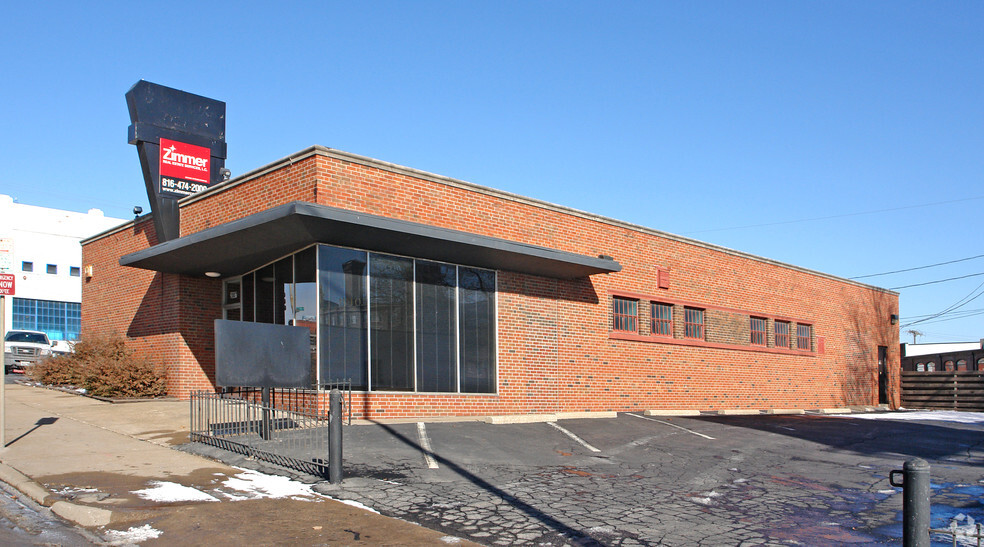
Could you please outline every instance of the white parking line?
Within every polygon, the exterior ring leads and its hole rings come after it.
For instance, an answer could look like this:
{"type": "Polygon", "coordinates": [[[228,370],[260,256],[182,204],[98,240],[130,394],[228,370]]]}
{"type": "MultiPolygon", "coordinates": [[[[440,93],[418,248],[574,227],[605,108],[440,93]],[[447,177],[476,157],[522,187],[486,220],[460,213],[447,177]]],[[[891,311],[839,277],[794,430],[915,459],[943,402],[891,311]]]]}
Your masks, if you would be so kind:
{"type": "Polygon", "coordinates": [[[425,462],[430,469],[435,469],[440,468],[432,455],[432,450],[429,439],[427,435],[424,422],[418,422],[417,425],[419,443],[423,451],[425,462]]]}
{"type": "Polygon", "coordinates": [[[665,421],[643,416],[630,413],[627,413],[627,415],[651,421],[653,421],[676,428],[687,432],[700,437],[711,440],[715,440],[714,438],[704,434],[697,432],[691,430],[665,421]]]}
{"type": "Polygon", "coordinates": [[[569,437],[593,452],[600,452],[600,450],[594,447],[570,431],[552,422],[546,422],[551,426],[559,430],[569,437]]]}

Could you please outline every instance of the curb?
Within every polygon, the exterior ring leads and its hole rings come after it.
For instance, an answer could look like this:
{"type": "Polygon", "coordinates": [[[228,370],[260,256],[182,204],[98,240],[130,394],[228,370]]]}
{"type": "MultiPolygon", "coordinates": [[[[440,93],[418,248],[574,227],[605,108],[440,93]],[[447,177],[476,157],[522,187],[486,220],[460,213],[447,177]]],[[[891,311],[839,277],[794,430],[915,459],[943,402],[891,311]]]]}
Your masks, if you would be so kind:
{"type": "Polygon", "coordinates": [[[55,500],[53,495],[37,482],[9,465],[0,461],[0,479],[26,496],[43,506],[50,508],[52,512],[62,518],[84,527],[96,527],[108,525],[113,519],[113,512],[105,509],[76,504],[68,501],[55,500]]]}

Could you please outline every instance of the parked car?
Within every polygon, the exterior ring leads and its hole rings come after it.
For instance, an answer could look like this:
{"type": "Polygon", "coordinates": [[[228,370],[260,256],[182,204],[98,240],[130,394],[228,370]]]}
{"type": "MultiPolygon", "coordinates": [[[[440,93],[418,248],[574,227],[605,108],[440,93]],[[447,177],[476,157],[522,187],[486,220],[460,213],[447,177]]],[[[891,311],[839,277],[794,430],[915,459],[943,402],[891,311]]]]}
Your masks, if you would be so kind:
{"type": "Polygon", "coordinates": [[[10,330],[4,338],[4,373],[18,372],[22,373],[30,366],[56,353],[67,353],[71,351],[71,347],[66,343],[64,347],[55,347],[58,342],[52,342],[44,332],[23,330],[10,330]]]}

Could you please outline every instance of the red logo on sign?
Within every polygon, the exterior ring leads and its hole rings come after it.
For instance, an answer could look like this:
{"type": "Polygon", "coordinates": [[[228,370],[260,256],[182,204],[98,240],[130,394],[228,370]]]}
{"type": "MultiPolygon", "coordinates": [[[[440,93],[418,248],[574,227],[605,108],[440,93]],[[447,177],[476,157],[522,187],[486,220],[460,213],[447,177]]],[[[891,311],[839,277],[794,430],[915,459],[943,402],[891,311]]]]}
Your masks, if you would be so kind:
{"type": "Polygon", "coordinates": [[[0,274],[0,295],[9,296],[13,296],[15,293],[15,274],[0,274]]]}
{"type": "Polygon", "coordinates": [[[208,184],[210,177],[210,148],[198,146],[162,138],[160,142],[160,176],[208,184]]]}

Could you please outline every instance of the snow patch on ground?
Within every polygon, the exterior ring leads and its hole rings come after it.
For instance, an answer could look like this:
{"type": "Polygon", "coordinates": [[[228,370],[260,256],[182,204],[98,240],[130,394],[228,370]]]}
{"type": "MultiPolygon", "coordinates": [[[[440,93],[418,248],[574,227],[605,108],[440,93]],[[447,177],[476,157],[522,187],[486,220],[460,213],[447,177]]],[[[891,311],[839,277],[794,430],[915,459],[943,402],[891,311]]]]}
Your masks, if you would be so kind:
{"type": "Polygon", "coordinates": [[[333,498],[329,498],[342,503],[348,505],[371,512],[376,514],[380,514],[379,512],[359,502],[351,500],[339,499],[333,498]]]}
{"type": "Polygon", "coordinates": [[[162,532],[153,528],[149,525],[145,525],[138,527],[132,527],[125,531],[107,530],[104,534],[110,545],[132,545],[157,538],[161,536],[162,532]]]}
{"type": "Polygon", "coordinates": [[[222,494],[234,500],[272,498],[287,498],[301,500],[323,497],[319,494],[313,491],[312,486],[281,476],[264,474],[256,471],[238,468],[241,472],[223,482],[224,487],[243,493],[242,496],[225,492],[222,494]]]}
{"type": "Polygon", "coordinates": [[[973,424],[984,424],[984,413],[980,412],[946,411],[917,411],[899,410],[899,411],[879,413],[861,414],[853,414],[831,415],[835,417],[864,419],[873,420],[889,420],[914,421],[918,420],[937,421],[943,421],[973,424]]]}
{"type": "Polygon", "coordinates": [[[451,544],[456,544],[461,542],[461,538],[460,538],[453,536],[444,536],[439,539],[444,543],[451,544]]]}
{"type": "Polygon", "coordinates": [[[207,501],[219,501],[218,499],[208,494],[194,488],[181,485],[176,483],[161,481],[150,481],[151,488],[135,491],[133,493],[144,499],[159,502],[207,501]]]}

